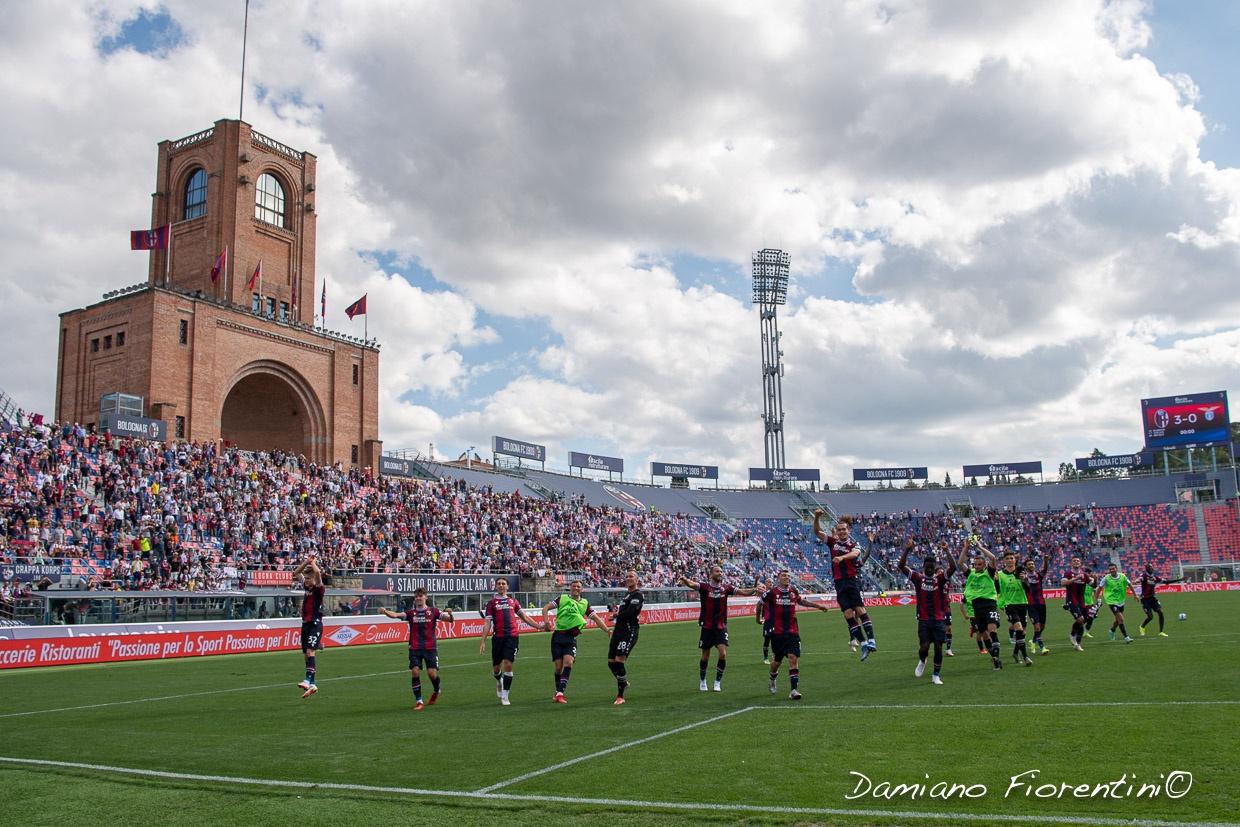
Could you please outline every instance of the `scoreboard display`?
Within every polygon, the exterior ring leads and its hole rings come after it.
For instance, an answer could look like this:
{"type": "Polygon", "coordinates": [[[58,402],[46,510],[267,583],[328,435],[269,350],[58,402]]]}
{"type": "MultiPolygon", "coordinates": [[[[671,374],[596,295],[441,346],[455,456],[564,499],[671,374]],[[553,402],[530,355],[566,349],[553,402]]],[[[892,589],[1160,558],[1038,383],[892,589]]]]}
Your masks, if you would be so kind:
{"type": "Polygon", "coordinates": [[[1141,400],[1145,444],[1148,449],[1185,447],[1230,442],[1227,391],[1218,391],[1141,400]]]}

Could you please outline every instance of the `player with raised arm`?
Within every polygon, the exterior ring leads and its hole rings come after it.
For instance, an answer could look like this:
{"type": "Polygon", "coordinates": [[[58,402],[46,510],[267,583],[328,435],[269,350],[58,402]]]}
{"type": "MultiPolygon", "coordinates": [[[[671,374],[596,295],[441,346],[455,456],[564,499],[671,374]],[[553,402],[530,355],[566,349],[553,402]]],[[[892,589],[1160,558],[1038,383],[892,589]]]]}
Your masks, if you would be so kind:
{"type": "Polygon", "coordinates": [[[1156,612],[1158,616],[1160,637],[1168,637],[1164,630],[1165,620],[1160,601],[1155,597],[1158,584],[1183,582],[1183,578],[1165,579],[1155,574],[1153,564],[1146,563],[1140,581],[1141,601],[1145,617],[1139,628],[1140,636],[1146,636],[1145,628],[1151,621],[1156,612]]]}
{"type": "Polygon", "coordinates": [[[1040,655],[1050,654],[1050,649],[1044,645],[1042,636],[1046,621],[1046,608],[1044,592],[1044,580],[1050,564],[1050,554],[1043,558],[1041,569],[1037,568],[1033,558],[1025,560],[1025,585],[1028,601],[1029,621],[1034,633],[1033,641],[1035,652],[1040,655]]]}
{"type": "Polygon", "coordinates": [[[627,677],[626,663],[637,643],[640,624],[640,614],[644,601],[644,595],[639,589],[639,580],[636,572],[631,570],[625,574],[626,593],[621,599],[613,615],[613,627],[608,655],[608,665],[617,682],[617,694],[613,705],[623,705],[625,701],[625,692],[630,683],[627,677]]]}
{"type": "Polygon", "coordinates": [[[1009,631],[1013,639],[1013,658],[1018,665],[1030,666],[1034,663],[1028,654],[1026,628],[1028,621],[1028,596],[1024,570],[1019,568],[1016,554],[1008,550],[1004,555],[1002,568],[998,573],[999,589],[999,603],[1009,622],[1009,631]]]}
{"type": "Polygon", "coordinates": [[[723,569],[717,564],[711,567],[708,581],[695,581],[682,574],[677,578],[677,584],[696,590],[700,600],[699,625],[701,629],[698,647],[700,651],[699,667],[700,691],[707,691],[707,677],[711,648],[717,651],[714,691],[722,691],[721,684],[726,666],[728,639],[727,623],[728,619],[727,603],[729,595],[751,596],[757,593],[757,588],[738,588],[723,582],[723,569]]]}
{"type": "Polygon", "coordinates": [[[495,580],[495,594],[483,609],[483,616],[485,620],[479,652],[484,653],[488,637],[495,633],[491,640],[492,650],[493,673],[496,683],[496,694],[503,706],[511,705],[509,695],[514,678],[514,664],[519,647],[519,630],[518,619],[532,628],[541,631],[547,628],[544,622],[535,620],[526,613],[517,600],[508,595],[509,584],[507,579],[500,577],[495,580]]]}
{"type": "Polygon", "coordinates": [[[1115,634],[1117,627],[1123,636],[1124,643],[1131,643],[1133,639],[1127,633],[1124,620],[1124,612],[1127,594],[1131,593],[1136,596],[1126,575],[1120,572],[1116,563],[1112,562],[1108,568],[1108,572],[1101,580],[1095,590],[1095,597],[1102,596],[1113,615],[1113,624],[1109,631],[1109,640],[1115,640],[1115,634]]]}
{"type": "Polygon", "coordinates": [[[790,700],[800,700],[802,696],[799,690],[799,658],[801,654],[799,630],[796,613],[797,606],[819,609],[824,612],[828,611],[828,607],[815,604],[802,597],[797,589],[791,586],[791,575],[787,569],[782,569],[778,574],[777,586],[765,588],[761,595],[765,613],[773,622],[772,646],[773,660],[770,667],[769,690],[773,695],[776,691],[778,673],[782,661],[786,658],[789,664],[790,700]]]}
{"type": "Polygon", "coordinates": [[[325,588],[323,574],[312,553],[295,568],[292,575],[294,580],[300,575],[303,580],[304,594],[301,609],[302,624],[300,641],[305,663],[305,679],[296,685],[303,690],[302,698],[305,699],[317,693],[316,677],[317,663],[316,653],[323,649],[323,611],[325,599],[325,588]]]}
{"type": "Polygon", "coordinates": [[[450,622],[454,620],[452,609],[442,610],[428,604],[426,588],[418,587],[414,592],[413,606],[400,613],[384,608],[380,610],[385,616],[406,622],[409,628],[409,640],[408,661],[411,674],[411,686],[415,701],[414,711],[420,711],[425,707],[422,699],[421,670],[425,668],[432,685],[432,692],[425,706],[434,705],[439,698],[441,685],[439,674],[436,627],[441,616],[450,622]]]}
{"type": "Polygon", "coordinates": [[[821,520],[825,513],[820,507],[814,511],[813,531],[817,538],[828,546],[832,562],[832,577],[835,585],[838,604],[849,626],[850,637],[857,642],[860,648],[860,659],[863,663],[877,648],[873,627],[866,610],[859,583],[861,551],[850,537],[851,521],[847,516],[838,520],[829,536],[821,526],[821,520]]]}
{"type": "Polygon", "coordinates": [[[567,704],[565,695],[576,654],[576,638],[586,626],[588,621],[592,621],[601,629],[610,635],[611,631],[600,614],[594,610],[582,596],[583,584],[581,580],[573,580],[569,585],[569,593],[560,595],[556,600],[550,602],[543,608],[544,624],[548,626],[550,614],[555,614],[555,628],[551,640],[551,650],[555,671],[556,690],[553,699],[556,703],[567,704]]]}
{"type": "Polygon", "coordinates": [[[1089,573],[1084,569],[1080,556],[1073,556],[1070,561],[1070,567],[1061,579],[1061,583],[1066,589],[1064,609],[1072,615],[1073,623],[1070,633],[1070,639],[1076,651],[1083,651],[1082,643],[1087,615],[1084,596],[1089,586],[1089,573]]]}
{"type": "Polygon", "coordinates": [[[919,658],[914,674],[920,678],[924,673],[930,646],[934,645],[932,684],[942,685],[941,670],[946,640],[946,619],[951,613],[949,582],[956,569],[955,563],[949,557],[946,571],[939,567],[933,553],[928,550],[922,561],[922,571],[912,571],[907,564],[909,552],[916,546],[911,537],[906,543],[897,566],[912,582],[916,598],[916,611],[918,620],[919,658]]]}
{"type": "Polygon", "coordinates": [[[975,535],[962,546],[957,563],[962,569],[969,565],[969,552],[971,547],[976,547],[967,576],[964,597],[971,607],[974,628],[979,638],[985,641],[995,670],[1002,670],[999,639],[997,631],[999,622],[998,605],[998,593],[996,581],[995,557],[975,535]]]}

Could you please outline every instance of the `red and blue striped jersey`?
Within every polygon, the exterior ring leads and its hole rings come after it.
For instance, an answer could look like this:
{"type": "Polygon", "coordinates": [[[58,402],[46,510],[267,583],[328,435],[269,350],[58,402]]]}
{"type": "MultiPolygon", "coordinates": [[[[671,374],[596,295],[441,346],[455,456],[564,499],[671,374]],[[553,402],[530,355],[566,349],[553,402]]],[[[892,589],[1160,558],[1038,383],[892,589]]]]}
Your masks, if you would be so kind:
{"type": "Polygon", "coordinates": [[[319,585],[312,587],[306,587],[302,605],[302,619],[303,623],[322,621],[325,593],[325,586],[319,585]]]}
{"type": "Polygon", "coordinates": [[[767,623],[772,626],[772,634],[798,634],[799,630],[797,625],[796,608],[801,598],[799,591],[794,587],[783,588],[776,586],[765,593],[762,598],[762,602],[767,623]]]}
{"type": "Polygon", "coordinates": [[[437,607],[427,606],[423,608],[412,607],[404,612],[404,619],[409,627],[409,646],[410,650],[421,649],[429,650],[435,649],[437,644],[436,633],[436,625],[441,613],[437,607]]]}
{"type": "Polygon", "coordinates": [[[699,582],[697,587],[701,603],[699,622],[700,626],[705,629],[719,630],[726,629],[728,616],[727,609],[727,598],[735,592],[734,587],[729,584],[708,582],[699,582]]]}
{"type": "Polygon", "coordinates": [[[520,608],[519,601],[509,596],[501,597],[497,595],[486,604],[483,616],[492,620],[494,637],[505,637],[519,635],[519,630],[517,612],[520,608]]]}

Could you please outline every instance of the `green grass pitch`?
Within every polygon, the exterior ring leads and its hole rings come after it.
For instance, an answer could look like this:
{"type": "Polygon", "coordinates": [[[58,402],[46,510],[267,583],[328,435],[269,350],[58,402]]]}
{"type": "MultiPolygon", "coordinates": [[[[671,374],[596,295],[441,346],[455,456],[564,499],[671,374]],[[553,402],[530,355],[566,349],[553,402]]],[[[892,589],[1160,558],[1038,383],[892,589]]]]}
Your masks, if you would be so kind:
{"type": "MultiPolygon", "coordinates": [[[[582,636],[566,706],[555,705],[547,634],[523,635],[510,708],[498,706],[488,656],[479,656],[477,639],[441,642],[443,697],[437,706],[414,713],[402,645],[331,649],[319,656],[319,695],[303,702],[294,684],[303,676],[300,652],[0,672],[0,757],[58,762],[39,765],[0,760],[0,801],[8,823],[241,824],[553,824],[812,823],[831,824],[952,823],[1226,823],[1240,819],[1240,595],[1216,593],[1164,596],[1170,638],[1140,637],[1131,645],[1106,640],[1110,617],[1100,614],[1084,653],[1070,651],[1067,613],[1050,606],[1049,656],[995,673],[957,621],[956,656],[946,661],[941,688],[915,677],[916,625],[910,607],[873,610],[880,650],[865,664],[849,652],[840,613],[802,615],[802,702],[789,701],[786,670],[773,697],[767,690],[758,626],[750,619],[733,621],[724,692],[699,692],[694,624],[645,626],[630,665],[629,704],[613,708],[614,680],[605,666],[606,637],[593,628],[582,636]],[[1161,773],[1192,772],[1192,787],[1181,797],[1074,798],[1072,792],[1038,798],[1021,787],[1007,795],[1012,774],[1038,769],[1036,784],[1098,785],[1136,775],[1136,783],[1159,783],[1161,773]],[[858,779],[861,772],[875,784],[971,784],[976,797],[866,796],[850,800],[858,779]]],[[[1141,611],[1130,601],[1129,629],[1135,635],[1141,611]]]]}

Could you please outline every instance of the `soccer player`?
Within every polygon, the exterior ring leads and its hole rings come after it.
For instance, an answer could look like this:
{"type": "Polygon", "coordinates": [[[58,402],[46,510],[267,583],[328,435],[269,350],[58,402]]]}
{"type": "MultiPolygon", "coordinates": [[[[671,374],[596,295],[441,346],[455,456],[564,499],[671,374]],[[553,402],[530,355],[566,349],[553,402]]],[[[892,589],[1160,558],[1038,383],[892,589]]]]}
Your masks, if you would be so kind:
{"type": "Polygon", "coordinates": [[[1168,637],[1164,630],[1165,620],[1160,602],[1155,595],[1158,584],[1181,582],[1184,578],[1164,579],[1154,573],[1154,568],[1152,564],[1146,563],[1140,582],[1142,607],[1145,613],[1145,617],[1139,628],[1140,636],[1146,636],[1145,628],[1152,620],[1154,613],[1157,613],[1159,622],[1159,637],[1168,637]]]}
{"type": "Polygon", "coordinates": [[[942,685],[941,673],[946,635],[946,619],[951,613],[948,582],[955,571],[955,563],[949,559],[946,571],[938,567],[934,554],[930,551],[922,558],[922,572],[912,571],[907,564],[908,554],[915,546],[914,539],[908,539],[896,568],[909,577],[915,591],[919,641],[918,664],[914,671],[915,677],[923,676],[931,642],[934,646],[932,684],[942,685]]]}
{"type": "Polygon", "coordinates": [[[1084,595],[1089,586],[1089,573],[1083,568],[1080,556],[1073,556],[1070,561],[1071,566],[1065,573],[1060,582],[1066,589],[1064,609],[1073,616],[1073,625],[1070,631],[1070,639],[1076,651],[1084,651],[1081,642],[1084,634],[1087,615],[1084,595]]]}
{"type": "Polygon", "coordinates": [[[851,521],[847,516],[838,520],[829,536],[821,526],[821,520],[825,513],[822,508],[815,510],[813,528],[816,537],[829,547],[832,561],[832,577],[835,584],[838,604],[848,624],[851,638],[857,641],[860,648],[860,659],[863,663],[877,648],[872,623],[868,616],[858,581],[861,551],[850,537],[851,521]]]}
{"type": "Polygon", "coordinates": [[[586,599],[582,598],[583,584],[581,580],[573,580],[569,585],[569,593],[560,595],[558,599],[549,603],[543,608],[544,624],[548,627],[550,614],[555,613],[555,628],[551,640],[551,649],[555,672],[556,689],[553,699],[556,703],[567,704],[565,695],[576,653],[576,638],[586,626],[590,620],[610,636],[611,632],[602,616],[591,607],[586,599]]]}
{"type": "Polygon", "coordinates": [[[772,588],[766,588],[761,594],[766,616],[772,618],[773,627],[772,642],[773,661],[770,667],[769,690],[773,695],[776,691],[777,679],[781,662],[786,658],[789,664],[790,700],[800,700],[802,696],[799,690],[799,673],[800,641],[796,610],[797,606],[819,609],[824,612],[828,611],[828,607],[815,604],[802,597],[797,589],[791,586],[791,574],[786,568],[778,573],[778,584],[772,588]]]}
{"type": "Polygon", "coordinates": [[[1089,569],[1083,569],[1086,579],[1083,600],[1085,612],[1084,625],[1084,636],[1093,639],[1091,630],[1099,609],[1095,600],[1094,587],[1098,581],[1098,577],[1089,569]]]}
{"type": "Polygon", "coordinates": [[[503,577],[495,579],[495,594],[483,609],[485,621],[479,653],[484,654],[487,639],[493,632],[492,645],[493,674],[496,682],[496,694],[502,706],[510,705],[509,695],[514,677],[514,664],[519,647],[519,633],[518,618],[532,628],[541,631],[547,628],[544,622],[534,620],[522,608],[517,600],[508,595],[509,582],[503,577]]]}
{"type": "Polygon", "coordinates": [[[323,574],[312,554],[301,562],[293,572],[293,578],[301,576],[303,580],[304,594],[301,610],[301,643],[305,664],[305,679],[296,685],[303,690],[302,698],[305,699],[317,693],[316,676],[316,653],[323,649],[323,613],[325,590],[323,574]]]}
{"type": "Polygon", "coordinates": [[[1025,586],[1028,600],[1029,620],[1034,632],[1034,651],[1040,655],[1049,654],[1050,650],[1044,644],[1042,636],[1046,620],[1046,609],[1043,584],[1050,562],[1050,555],[1043,558],[1041,569],[1036,568],[1035,562],[1032,558],[1025,560],[1025,586]]]}
{"type": "Polygon", "coordinates": [[[756,605],[755,610],[755,617],[758,624],[762,627],[763,641],[763,664],[770,665],[770,650],[773,620],[766,616],[763,603],[759,601],[756,605]]]}
{"type": "Polygon", "coordinates": [[[972,609],[973,625],[979,639],[984,639],[995,670],[1002,670],[999,640],[997,631],[999,622],[997,598],[998,594],[996,581],[995,556],[984,546],[979,538],[974,536],[962,546],[957,563],[963,569],[968,563],[970,547],[975,545],[977,550],[973,557],[967,576],[964,597],[972,609]]]}
{"type": "Polygon", "coordinates": [[[1023,570],[1019,569],[1016,553],[1009,551],[1004,554],[1003,567],[998,573],[999,589],[999,603],[1006,614],[1009,624],[1009,630],[1014,639],[1013,657],[1018,665],[1032,666],[1033,662],[1027,651],[1026,625],[1028,621],[1028,605],[1027,586],[1023,570]]]}
{"type": "Polygon", "coordinates": [[[707,691],[707,676],[711,648],[717,651],[714,691],[722,691],[721,682],[725,672],[728,641],[727,623],[728,617],[727,604],[729,595],[751,596],[757,593],[757,588],[738,589],[723,582],[723,571],[719,565],[713,565],[710,570],[709,581],[694,581],[681,574],[676,583],[697,590],[700,600],[699,625],[701,629],[698,647],[700,651],[699,669],[700,691],[707,691]]]}
{"type": "Polygon", "coordinates": [[[627,678],[626,663],[638,640],[640,621],[639,617],[644,601],[644,595],[639,589],[639,581],[636,571],[627,571],[625,578],[627,592],[621,600],[614,614],[614,622],[608,654],[608,665],[617,682],[617,695],[613,705],[623,705],[625,701],[625,692],[630,683],[627,678]]]}
{"type": "Polygon", "coordinates": [[[400,613],[382,608],[381,613],[390,618],[406,621],[409,628],[409,645],[408,660],[411,673],[411,687],[415,700],[414,711],[420,711],[425,707],[422,698],[421,669],[425,668],[432,685],[432,692],[425,706],[434,705],[439,698],[441,685],[438,668],[436,625],[441,616],[450,622],[454,620],[452,609],[442,611],[427,604],[427,589],[420,587],[414,591],[414,606],[400,613]]]}
{"type": "Polygon", "coordinates": [[[1102,595],[1113,616],[1113,624],[1109,631],[1109,640],[1115,640],[1117,627],[1123,636],[1125,643],[1131,643],[1132,639],[1127,633],[1124,621],[1124,611],[1127,593],[1132,593],[1136,596],[1126,575],[1120,572],[1116,563],[1112,562],[1108,568],[1108,572],[1101,580],[1095,590],[1095,597],[1102,595]]]}

